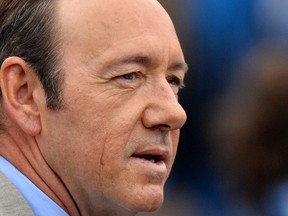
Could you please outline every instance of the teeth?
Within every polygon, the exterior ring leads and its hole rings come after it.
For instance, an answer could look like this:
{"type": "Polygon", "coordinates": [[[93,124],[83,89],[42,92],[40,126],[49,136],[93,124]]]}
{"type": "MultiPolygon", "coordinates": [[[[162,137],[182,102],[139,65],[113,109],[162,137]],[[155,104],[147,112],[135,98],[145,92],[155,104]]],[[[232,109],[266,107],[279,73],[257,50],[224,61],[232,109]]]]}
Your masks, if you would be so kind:
{"type": "Polygon", "coordinates": [[[150,159],[150,162],[155,163],[155,160],[154,159],[150,159]]]}

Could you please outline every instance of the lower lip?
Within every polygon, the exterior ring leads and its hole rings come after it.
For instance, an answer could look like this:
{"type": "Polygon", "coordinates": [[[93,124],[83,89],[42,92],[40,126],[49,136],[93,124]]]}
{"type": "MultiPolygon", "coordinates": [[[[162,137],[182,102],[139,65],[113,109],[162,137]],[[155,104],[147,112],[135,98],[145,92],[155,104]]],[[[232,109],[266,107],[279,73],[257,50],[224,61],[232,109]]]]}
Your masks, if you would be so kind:
{"type": "Polygon", "coordinates": [[[165,163],[164,161],[160,161],[156,162],[155,163],[145,159],[135,157],[131,157],[133,160],[133,164],[135,164],[139,165],[144,172],[154,173],[155,174],[163,176],[163,178],[166,177],[167,172],[167,168],[165,163]]]}

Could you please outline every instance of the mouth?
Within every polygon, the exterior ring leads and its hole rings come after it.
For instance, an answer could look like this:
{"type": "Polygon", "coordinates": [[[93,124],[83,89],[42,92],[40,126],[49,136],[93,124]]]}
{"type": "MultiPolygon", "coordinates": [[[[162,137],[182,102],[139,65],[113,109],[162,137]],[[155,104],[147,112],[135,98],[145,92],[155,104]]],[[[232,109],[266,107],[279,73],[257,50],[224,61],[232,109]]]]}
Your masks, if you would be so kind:
{"type": "Polygon", "coordinates": [[[166,163],[168,158],[168,153],[167,151],[155,150],[146,150],[148,151],[137,152],[139,153],[134,153],[131,157],[142,160],[155,164],[159,164],[166,163]]]}
{"type": "Polygon", "coordinates": [[[141,159],[146,160],[152,163],[158,163],[164,161],[164,157],[163,159],[162,156],[158,155],[154,155],[146,154],[141,155],[133,154],[132,157],[141,159]]]}
{"type": "Polygon", "coordinates": [[[143,173],[149,177],[151,179],[148,181],[152,181],[151,178],[155,180],[154,181],[158,183],[163,181],[167,176],[169,164],[169,159],[170,155],[168,150],[166,149],[156,148],[158,149],[147,149],[139,151],[137,151],[130,156],[132,164],[133,167],[137,167],[137,169],[140,169],[141,173],[143,173]]]}

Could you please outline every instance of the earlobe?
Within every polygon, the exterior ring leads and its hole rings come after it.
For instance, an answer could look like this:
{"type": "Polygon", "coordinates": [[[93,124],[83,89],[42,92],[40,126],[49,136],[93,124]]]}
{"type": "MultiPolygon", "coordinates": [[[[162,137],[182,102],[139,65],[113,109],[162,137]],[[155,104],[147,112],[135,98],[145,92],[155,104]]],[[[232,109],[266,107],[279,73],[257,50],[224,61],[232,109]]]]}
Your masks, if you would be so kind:
{"type": "Polygon", "coordinates": [[[28,135],[35,136],[40,133],[41,129],[40,113],[38,107],[35,96],[37,91],[39,90],[39,81],[35,74],[33,70],[25,61],[18,57],[8,57],[3,63],[1,69],[0,78],[0,82],[3,98],[3,106],[9,118],[28,135]]]}

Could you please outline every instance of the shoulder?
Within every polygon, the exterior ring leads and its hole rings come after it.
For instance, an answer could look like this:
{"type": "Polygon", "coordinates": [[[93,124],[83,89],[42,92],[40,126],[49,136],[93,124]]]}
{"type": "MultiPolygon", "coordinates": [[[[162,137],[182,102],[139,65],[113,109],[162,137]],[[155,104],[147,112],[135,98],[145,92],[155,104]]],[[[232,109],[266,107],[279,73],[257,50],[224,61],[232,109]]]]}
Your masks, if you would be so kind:
{"type": "Polygon", "coordinates": [[[33,213],[31,209],[22,195],[15,187],[6,177],[1,171],[0,174],[0,216],[33,216],[33,213]]]}

